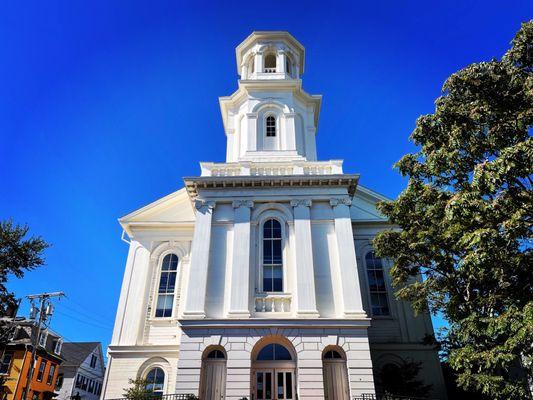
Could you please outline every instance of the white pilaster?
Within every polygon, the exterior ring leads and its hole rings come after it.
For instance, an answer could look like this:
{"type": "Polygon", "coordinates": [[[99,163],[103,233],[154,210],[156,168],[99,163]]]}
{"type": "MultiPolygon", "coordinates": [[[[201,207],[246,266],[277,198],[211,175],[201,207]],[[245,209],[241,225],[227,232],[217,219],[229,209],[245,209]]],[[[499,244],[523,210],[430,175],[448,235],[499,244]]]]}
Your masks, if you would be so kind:
{"type": "Polygon", "coordinates": [[[293,151],[296,150],[296,138],[295,119],[296,113],[284,113],[285,129],[285,145],[284,150],[289,150],[293,151]]]}
{"type": "Polygon", "coordinates": [[[213,210],[215,207],[215,202],[211,201],[196,200],[195,206],[197,210],[196,217],[195,229],[192,243],[190,269],[187,296],[185,307],[183,314],[183,318],[205,318],[205,307],[209,259],[211,235],[211,223],[213,210]]]}
{"type": "Polygon", "coordinates": [[[249,285],[250,263],[250,221],[251,209],[253,206],[253,202],[249,200],[237,200],[233,201],[234,215],[233,263],[232,267],[231,278],[230,307],[229,306],[228,317],[233,318],[246,318],[250,317],[249,304],[249,285]]]}
{"type": "Polygon", "coordinates": [[[347,198],[337,198],[329,200],[334,212],[336,239],[338,248],[339,262],[339,273],[341,284],[344,313],[344,318],[356,318],[367,317],[362,305],[362,298],[358,273],[353,232],[349,207],[351,204],[351,200],[347,198]]]}
{"type": "Polygon", "coordinates": [[[291,205],[294,209],[295,244],[294,242],[296,261],[296,274],[297,296],[296,312],[299,317],[306,317],[313,318],[318,317],[318,313],[316,305],[316,294],[315,289],[312,244],[310,214],[311,200],[291,200],[291,205]]]}
{"type": "Polygon", "coordinates": [[[258,117],[257,113],[246,113],[247,121],[247,151],[257,151],[257,121],[258,117]]]}

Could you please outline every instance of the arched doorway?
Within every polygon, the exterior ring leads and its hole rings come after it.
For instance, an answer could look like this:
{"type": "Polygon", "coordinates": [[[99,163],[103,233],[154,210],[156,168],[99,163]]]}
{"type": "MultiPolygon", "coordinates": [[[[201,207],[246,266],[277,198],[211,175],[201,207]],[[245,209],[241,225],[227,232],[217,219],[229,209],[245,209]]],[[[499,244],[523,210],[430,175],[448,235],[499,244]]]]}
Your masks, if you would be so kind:
{"type": "Polygon", "coordinates": [[[210,348],[205,353],[202,363],[202,375],[200,385],[200,398],[203,400],[220,400],[225,398],[226,376],[226,355],[223,349],[219,348],[210,348]]]}
{"type": "Polygon", "coordinates": [[[323,356],[324,399],[329,400],[350,400],[347,371],[346,366],[346,360],[344,354],[340,349],[334,348],[329,348],[324,351],[323,356]]]}
{"type": "Polygon", "coordinates": [[[295,353],[289,350],[290,346],[281,343],[273,342],[271,343],[260,343],[252,354],[252,374],[251,372],[253,398],[257,400],[294,400],[297,398],[296,391],[296,360],[295,353]]]}

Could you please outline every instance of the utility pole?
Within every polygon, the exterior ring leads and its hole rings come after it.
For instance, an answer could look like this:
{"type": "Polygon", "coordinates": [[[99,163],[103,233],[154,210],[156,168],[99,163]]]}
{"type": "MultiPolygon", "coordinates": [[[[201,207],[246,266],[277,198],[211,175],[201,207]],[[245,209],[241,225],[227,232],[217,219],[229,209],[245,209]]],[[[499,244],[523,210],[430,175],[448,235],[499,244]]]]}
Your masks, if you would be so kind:
{"type": "Polygon", "coordinates": [[[23,400],[30,400],[31,385],[33,377],[35,360],[41,332],[41,327],[47,317],[52,315],[52,308],[49,309],[50,313],[47,313],[48,307],[51,307],[50,299],[54,297],[61,297],[65,295],[61,290],[60,292],[44,293],[26,296],[32,303],[32,311],[34,310],[33,301],[39,298],[39,314],[36,332],[36,334],[31,336],[32,346],[32,351],[30,361],[28,377],[28,384],[26,388],[26,392],[23,400]]]}

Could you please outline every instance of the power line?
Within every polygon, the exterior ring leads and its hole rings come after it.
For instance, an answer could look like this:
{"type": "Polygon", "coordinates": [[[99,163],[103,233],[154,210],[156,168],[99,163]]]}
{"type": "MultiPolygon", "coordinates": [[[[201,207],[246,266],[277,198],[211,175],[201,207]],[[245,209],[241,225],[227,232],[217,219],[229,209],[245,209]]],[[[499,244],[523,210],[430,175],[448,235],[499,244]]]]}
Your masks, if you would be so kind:
{"type": "Polygon", "coordinates": [[[99,328],[104,329],[110,329],[111,331],[112,327],[109,325],[105,325],[97,321],[89,321],[86,319],[82,319],[64,312],[57,310],[58,313],[68,318],[70,318],[79,322],[99,328]]]}

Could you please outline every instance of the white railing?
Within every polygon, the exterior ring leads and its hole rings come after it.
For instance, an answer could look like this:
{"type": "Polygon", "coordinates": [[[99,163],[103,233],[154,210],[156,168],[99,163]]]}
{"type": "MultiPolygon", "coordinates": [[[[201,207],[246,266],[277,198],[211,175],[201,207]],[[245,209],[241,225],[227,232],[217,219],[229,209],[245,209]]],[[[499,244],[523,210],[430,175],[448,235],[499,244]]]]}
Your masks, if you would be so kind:
{"type": "Polygon", "coordinates": [[[338,160],[332,160],[330,161],[314,161],[270,162],[248,162],[226,163],[201,163],[202,172],[202,176],[217,176],[221,177],[238,176],[273,176],[296,175],[322,175],[343,174],[342,161],[338,160]]]}
{"type": "Polygon", "coordinates": [[[258,176],[281,175],[292,175],[294,168],[291,166],[276,166],[272,167],[258,167],[250,169],[250,175],[254,176],[258,176]]]}
{"type": "Polygon", "coordinates": [[[256,313],[273,313],[271,314],[280,313],[289,313],[291,310],[291,303],[292,295],[288,293],[258,293],[255,297],[255,309],[256,313]]]}

